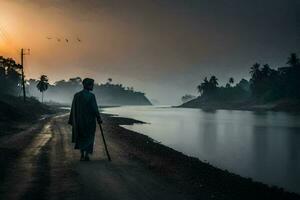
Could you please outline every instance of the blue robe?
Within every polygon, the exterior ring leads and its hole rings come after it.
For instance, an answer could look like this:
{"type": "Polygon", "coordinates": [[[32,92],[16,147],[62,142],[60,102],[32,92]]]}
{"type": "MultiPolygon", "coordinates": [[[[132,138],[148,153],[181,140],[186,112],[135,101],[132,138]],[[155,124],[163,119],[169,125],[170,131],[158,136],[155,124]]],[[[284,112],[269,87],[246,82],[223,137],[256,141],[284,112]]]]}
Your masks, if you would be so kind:
{"type": "Polygon", "coordinates": [[[96,100],[95,95],[89,91],[85,89],[75,94],[72,103],[72,105],[68,124],[72,125],[72,142],[75,143],[75,149],[85,150],[87,153],[93,153],[93,148],[95,135],[96,125],[96,119],[100,120],[100,116],[96,100]]]}

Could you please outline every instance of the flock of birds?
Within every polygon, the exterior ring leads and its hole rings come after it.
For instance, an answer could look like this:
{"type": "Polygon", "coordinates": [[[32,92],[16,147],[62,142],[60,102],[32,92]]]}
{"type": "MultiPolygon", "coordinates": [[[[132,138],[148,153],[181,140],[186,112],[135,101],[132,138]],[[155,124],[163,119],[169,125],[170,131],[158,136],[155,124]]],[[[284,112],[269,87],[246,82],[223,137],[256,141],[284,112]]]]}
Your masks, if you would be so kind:
{"type": "MultiPolygon", "coordinates": [[[[77,37],[74,39],[64,38],[52,36],[47,36],[46,39],[49,40],[53,40],[57,42],[64,42],[68,43],[71,42],[75,42],[73,41],[80,43],[82,42],[81,38],[77,37]]],[[[0,25],[0,40],[2,40],[6,42],[10,42],[12,40],[10,40],[8,32],[7,32],[5,27],[1,24],[0,25]]]]}
{"type": "MultiPolygon", "coordinates": [[[[64,42],[69,43],[71,40],[67,38],[52,37],[48,37],[50,36],[46,37],[46,39],[51,40],[57,40],[55,41],[59,42],[66,41],[64,42]]],[[[75,41],[80,43],[81,42],[83,41],[78,37],[75,39],[75,41]]]]}

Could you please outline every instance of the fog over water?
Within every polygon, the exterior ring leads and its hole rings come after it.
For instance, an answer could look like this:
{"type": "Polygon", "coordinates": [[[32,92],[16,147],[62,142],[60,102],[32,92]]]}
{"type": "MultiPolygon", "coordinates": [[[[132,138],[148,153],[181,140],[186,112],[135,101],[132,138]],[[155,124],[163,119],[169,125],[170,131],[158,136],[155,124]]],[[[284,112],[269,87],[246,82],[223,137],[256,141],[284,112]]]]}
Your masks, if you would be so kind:
{"type": "Polygon", "coordinates": [[[104,113],[117,114],[123,117],[128,117],[147,122],[147,124],[135,124],[132,126],[123,126],[126,128],[146,135],[170,147],[187,155],[198,157],[200,160],[208,162],[215,166],[246,177],[272,185],[280,186],[300,194],[300,150],[299,146],[300,142],[300,115],[277,112],[261,112],[220,110],[212,112],[206,112],[200,109],[196,109],[144,106],[140,107],[124,106],[126,107],[108,108],[104,109],[104,113]]]}

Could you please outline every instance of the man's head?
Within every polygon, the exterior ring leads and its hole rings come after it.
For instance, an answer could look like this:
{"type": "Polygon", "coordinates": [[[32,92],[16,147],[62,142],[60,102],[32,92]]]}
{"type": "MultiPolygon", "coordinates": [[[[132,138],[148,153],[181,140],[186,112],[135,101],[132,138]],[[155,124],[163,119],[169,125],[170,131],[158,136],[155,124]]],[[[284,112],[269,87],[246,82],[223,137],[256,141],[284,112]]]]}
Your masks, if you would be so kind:
{"type": "Polygon", "coordinates": [[[84,89],[91,91],[93,90],[94,82],[94,80],[90,78],[85,78],[82,82],[84,89]]]}

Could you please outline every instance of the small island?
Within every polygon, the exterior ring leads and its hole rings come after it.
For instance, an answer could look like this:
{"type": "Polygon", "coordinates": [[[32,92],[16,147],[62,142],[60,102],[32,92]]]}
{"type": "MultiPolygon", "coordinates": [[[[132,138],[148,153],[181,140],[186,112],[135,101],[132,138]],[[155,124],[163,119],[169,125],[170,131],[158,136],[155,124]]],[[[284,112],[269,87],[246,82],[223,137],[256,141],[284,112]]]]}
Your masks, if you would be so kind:
{"type": "Polygon", "coordinates": [[[184,103],[178,107],[212,109],[252,110],[263,110],[286,111],[300,111],[300,95],[298,91],[300,87],[300,60],[296,53],[292,53],[289,57],[285,66],[274,69],[267,64],[262,65],[256,62],[250,69],[251,76],[250,80],[242,79],[234,86],[234,78],[231,77],[225,86],[219,86],[218,80],[216,76],[212,76],[209,78],[205,77],[201,84],[197,86],[197,89],[200,94],[197,98],[190,95],[186,95],[182,97],[184,103]]]}

